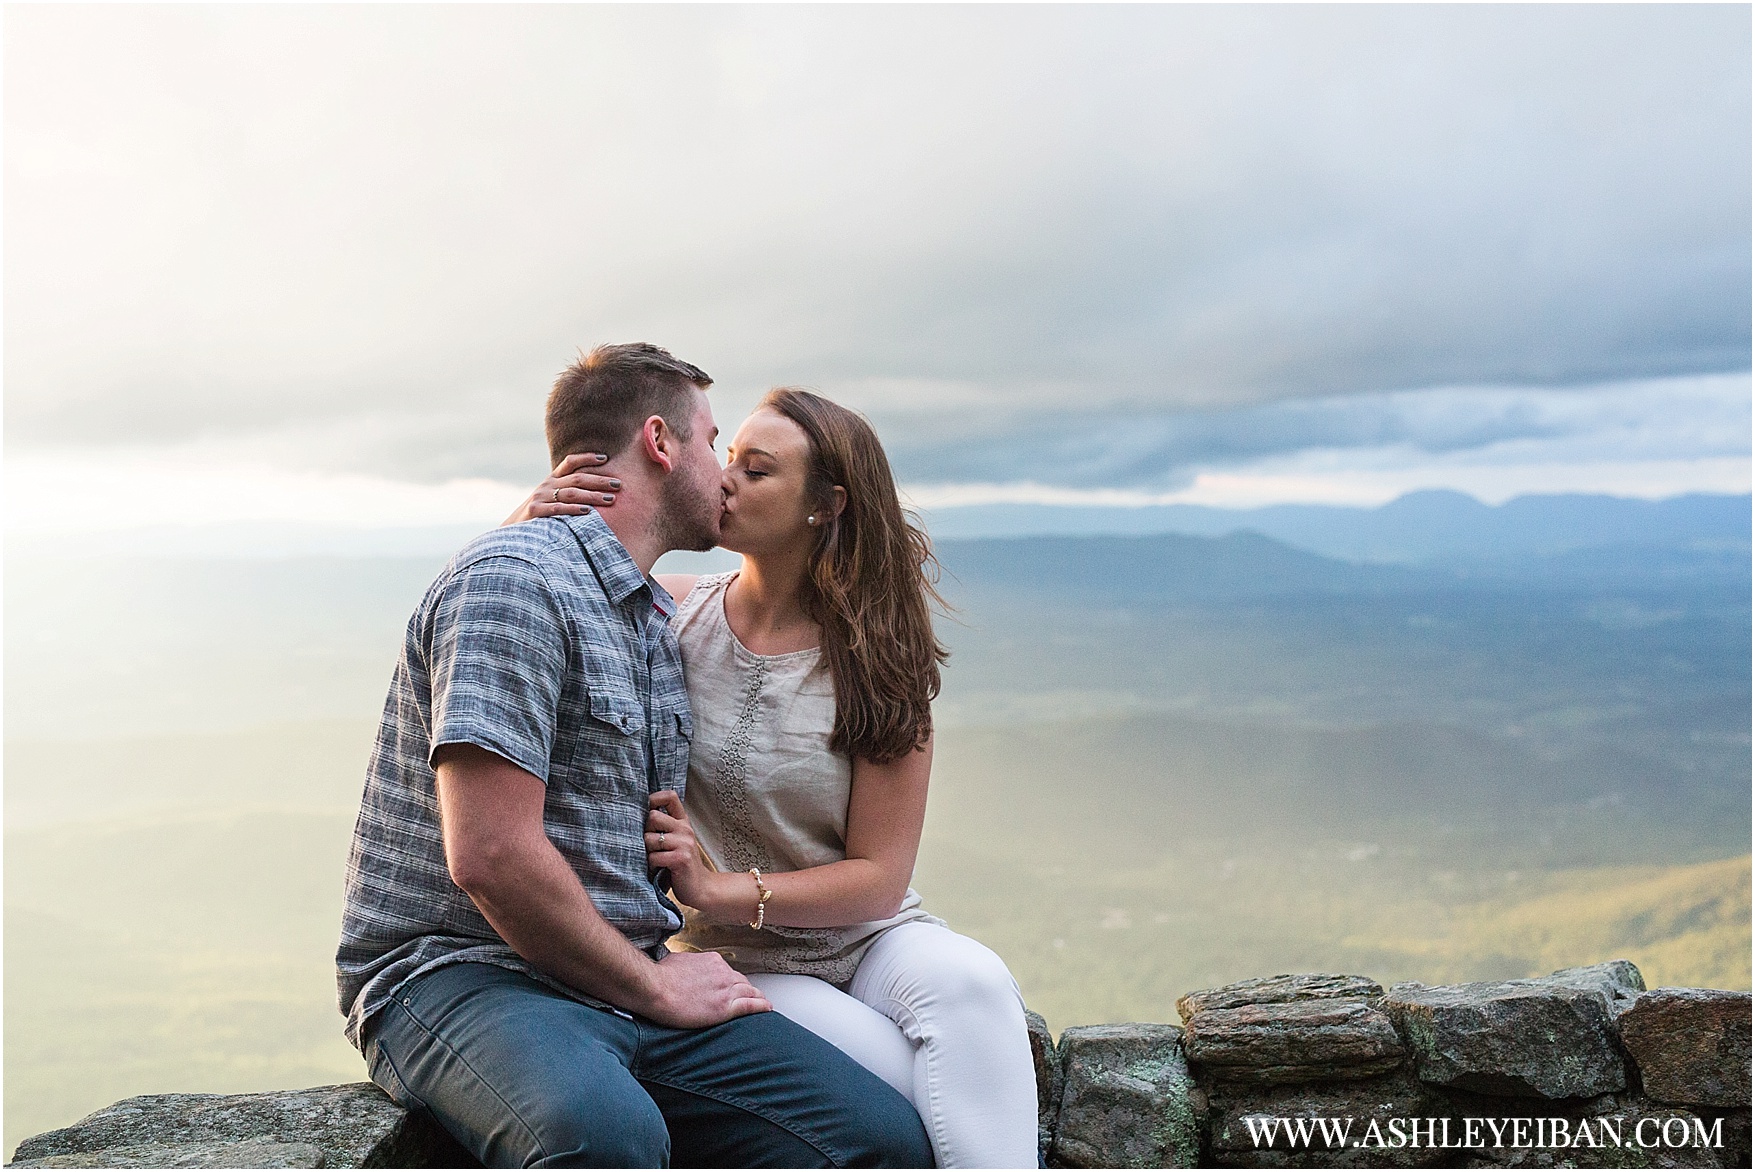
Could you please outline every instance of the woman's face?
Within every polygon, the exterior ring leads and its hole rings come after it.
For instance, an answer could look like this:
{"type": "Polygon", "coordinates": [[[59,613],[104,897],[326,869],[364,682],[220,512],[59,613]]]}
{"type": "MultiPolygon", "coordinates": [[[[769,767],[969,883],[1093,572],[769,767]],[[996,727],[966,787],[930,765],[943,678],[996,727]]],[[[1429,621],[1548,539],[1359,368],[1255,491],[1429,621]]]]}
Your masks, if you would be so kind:
{"type": "Polygon", "coordinates": [[[727,465],[723,475],[724,501],[720,532],[720,546],[744,554],[774,553],[809,546],[815,532],[807,520],[813,510],[806,498],[809,452],[809,439],[798,425],[775,411],[759,410],[745,420],[727,449],[727,465]]]}

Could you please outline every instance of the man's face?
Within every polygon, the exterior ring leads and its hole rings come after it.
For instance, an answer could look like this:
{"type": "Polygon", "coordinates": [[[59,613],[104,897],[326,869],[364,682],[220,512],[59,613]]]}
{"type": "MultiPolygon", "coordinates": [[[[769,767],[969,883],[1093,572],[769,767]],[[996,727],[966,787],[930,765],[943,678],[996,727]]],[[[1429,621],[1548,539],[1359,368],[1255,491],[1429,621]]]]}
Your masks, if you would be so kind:
{"type": "Polygon", "coordinates": [[[722,501],[721,469],[715,447],[717,431],[706,391],[696,388],[694,392],[694,413],[690,438],[682,444],[671,472],[662,484],[659,520],[667,548],[697,551],[711,550],[718,541],[722,501]]]}

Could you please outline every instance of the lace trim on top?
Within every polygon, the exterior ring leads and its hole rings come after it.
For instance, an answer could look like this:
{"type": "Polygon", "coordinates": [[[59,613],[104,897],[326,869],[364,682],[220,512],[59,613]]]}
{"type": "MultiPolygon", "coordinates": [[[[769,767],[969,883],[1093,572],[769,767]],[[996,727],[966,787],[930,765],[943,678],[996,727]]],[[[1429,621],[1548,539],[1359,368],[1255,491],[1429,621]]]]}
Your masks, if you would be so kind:
{"type": "Polygon", "coordinates": [[[716,794],[720,801],[728,833],[722,845],[729,863],[737,870],[747,870],[751,867],[771,868],[771,858],[759,849],[760,839],[751,822],[747,786],[747,759],[760,709],[762,690],[770,670],[766,658],[758,657],[749,674],[744,702],[729,734],[723,743],[714,776],[716,794]]]}

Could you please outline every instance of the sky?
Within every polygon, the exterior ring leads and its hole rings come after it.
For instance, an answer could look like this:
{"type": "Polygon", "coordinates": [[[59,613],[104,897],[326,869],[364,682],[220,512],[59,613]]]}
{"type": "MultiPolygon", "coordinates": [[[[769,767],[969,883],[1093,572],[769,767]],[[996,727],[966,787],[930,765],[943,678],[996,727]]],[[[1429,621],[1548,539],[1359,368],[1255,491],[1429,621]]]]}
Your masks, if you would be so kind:
{"type": "Polygon", "coordinates": [[[726,432],[771,384],[807,384],[868,414],[915,503],[1380,503],[1415,488],[1454,487],[1493,502],[1524,492],[1748,492],[1750,477],[1750,11],[1744,6],[115,6],[9,6],[5,15],[5,441],[8,532],[274,519],[357,526],[492,522],[545,472],[539,413],[549,382],[582,346],[652,340],[709,371],[726,432]]]}

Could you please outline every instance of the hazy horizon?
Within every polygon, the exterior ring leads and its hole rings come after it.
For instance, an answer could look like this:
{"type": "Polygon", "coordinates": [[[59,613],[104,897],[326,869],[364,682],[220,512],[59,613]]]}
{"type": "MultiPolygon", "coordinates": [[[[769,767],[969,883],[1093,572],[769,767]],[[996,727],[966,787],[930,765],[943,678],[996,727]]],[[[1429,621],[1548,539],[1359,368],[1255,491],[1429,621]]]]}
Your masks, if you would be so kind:
{"type": "MultiPolygon", "coordinates": [[[[937,712],[939,748],[916,882],[931,909],[998,950],[1053,1027],[1108,1020],[1171,1020],[1180,993],[1272,971],[1323,970],[1435,982],[1506,977],[1626,955],[1656,984],[1749,985],[1748,531],[1707,511],[1698,536],[1662,543],[1409,565],[1334,560],[1255,534],[945,540],[939,544],[956,613],[940,628],[953,650],[937,712]],[[1148,844],[1124,857],[1107,853],[1121,827],[1148,844]]],[[[331,971],[346,846],[377,712],[407,615],[445,554],[406,557],[110,558],[127,591],[86,561],[12,559],[7,580],[7,1130],[7,1144],[126,1095],[158,1091],[261,1089],[363,1078],[363,1066],[341,1037],[331,971]]]]}

